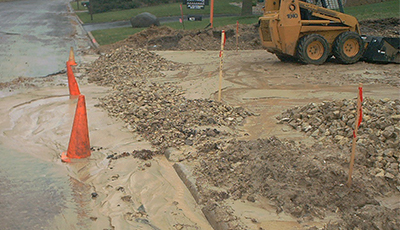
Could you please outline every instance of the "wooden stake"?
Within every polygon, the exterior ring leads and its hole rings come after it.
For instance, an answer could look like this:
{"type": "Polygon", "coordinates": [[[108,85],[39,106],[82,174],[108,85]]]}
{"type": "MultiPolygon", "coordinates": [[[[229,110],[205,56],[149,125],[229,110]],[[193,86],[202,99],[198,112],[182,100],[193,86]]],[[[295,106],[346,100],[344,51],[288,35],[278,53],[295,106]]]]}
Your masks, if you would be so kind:
{"type": "Polygon", "coordinates": [[[225,43],[225,32],[226,31],[222,30],[221,37],[221,43],[220,58],[220,63],[219,80],[219,86],[218,97],[218,101],[221,102],[222,87],[223,67],[223,54],[225,43]]]}
{"type": "Polygon", "coordinates": [[[351,155],[349,171],[348,179],[347,184],[348,187],[351,187],[352,181],[352,176],[354,165],[355,156],[355,152],[357,137],[358,128],[362,118],[362,100],[362,83],[360,83],[359,86],[359,92],[357,102],[357,111],[356,115],[355,126],[353,136],[353,140],[352,144],[351,155]]]}
{"type": "Polygon", "coordinates": [[[237,20],[236,33],[236,52],[238,52],[238,43],[239,29],[239,23],[237,20]]]}
{"type": "Polygon", "coordinates": [[[183,29],[184,31],[185,29],[184,22],[183,11],[182,4],[180,4],[181,16],[180,22],[182,23],[183,29]]]}

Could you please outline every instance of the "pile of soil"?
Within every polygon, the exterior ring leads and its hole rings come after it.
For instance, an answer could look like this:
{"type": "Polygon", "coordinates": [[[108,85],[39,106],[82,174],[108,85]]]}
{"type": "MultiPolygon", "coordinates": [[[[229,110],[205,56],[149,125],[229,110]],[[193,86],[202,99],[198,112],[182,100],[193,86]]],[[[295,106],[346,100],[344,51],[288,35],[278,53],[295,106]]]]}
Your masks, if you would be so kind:
{"type": "MultiPolygon", "coordinates": [[[[275,202],[278,212],[284,211],[304,220],[323,219],[329,213],[337,213],[342,219],[329,225],[326,229],[353,229],[357,227],[363,229],[394,229],[400,226],[400,209],[390,209],[381,205],[374,198],[400,190],[400,150],[399,139],[400,101],[383,100],[377,101],[368,98],[364,99],[364,120],[361,124],[358,135],[357,153],[355,163],[356,173],[353,177],[354,183],[350,189],[346,185],[351,147],[356,108],[355,101],[327,101],[320,104],[311,104],[290,109],[278,117],[281,123],[288,124],[295,129],[313,137],[317,140],[313,146],[308,147],[292,141],[281,140],[275,137],[250,141],[234,140],[218,144],[224,145],[218,148],[203,148],[198,160],[202,163],[196,170],[198,178],[197,184],[204,203],[211,209],[218,203],[229,198],[254,201],[261,197],[267,197],[275,202]]],[[[227,222],[229,227],[237,226],[236,222],[227,222]]]]}
{"type": "MultiPolygon", "coordinates": [[[[400,224],[398,217],[400,213],[399,209],[393,210],[380,205],[374,198],[396,190],[395,182],[389,179],[371,175],[368,162],[362,157],[357,157],[356,162],[357,173],[353,176],[354,180],[351,189],[344,185],[347,179],[348,159],[348,149],[344,151],[333,145],[318,145],[307,148],[294,142],[282,141],[275,137],[267,139],[261,139],[250,141],[241,141],[235,140],[225,143],[224,147],[202,154],[200,158],[201,166],[197,168],[197,185],[200,191],[201,197],[207,208],[211,209],[227,198],[242,199],[253,202],[262,197],[267,197],[275,203],[278,212],[284,211],[304,221],[309,221],[315,218],[324,218],[329,214],[335,213],[340,216],[341,220],[330,224],[326,229],[353,229],[357,227],[361,229],[396,229],[400,224]]],[[[237,229],[237,221],[225,221],[230,229],[237,229]]]]}
{"type": "MultiPolygon", "coordinates": [[[[391,101],[387,99],[377,101],[366,97],[363,103],[363,113],[357,136],[358,150],[364,157],[370,171],[370,174],[379,177],[384,177],[396,184],[400,185],[399,167],[400,159],[400,100],[391,101]]],[[[320,104],[309,104],[305,106],[291,109],[279,116],[280,123],[288,124],[293,128],[317,139],[321,145],[329,145],[332,143],[336,144],[340,147],[345,147],[350,148],[353,137],[353,133],[356,113],[356,108],[355,101],[342,100],[338,101],[324,102],[320,104]]]]}
{"type": "Polygon", "coordinates": [[[400,18],[390,18],[386,19],[377,19],[360,21],[361,30],[362,34],[375,36],[388,37],[399,37],[400,35],[400,18]]]}
{"type": "Polygon", "coordinates": [[[108,86],[115,86],[119,84],[125,79],[137,79],[161,77],[164,75],[159,71],[174,70],[181,68],[180,64],[168,61],[156,54],[147,51],[126,46],[121,46],[121,47],[111,50],[107,53],[102,55],[95,61],[87,67],[85,71],[88,72],[88,82],[95,82],[101,85],[108,86]]]}
{"type": "MultiPolygon", "coordinates": [[[[236,25],[228,25],[212,29],[194,30],[176,30],[166,26],[149,28],[133,35],[126,39],[117,43],[100,47],[100,52],[108,52],[119,47],[124,46],[135,48],[142,48],[148,50],[220,50],[221,30],[225,30],[226,34],[226,50],[236,50],[236,25]]],[[[377,36],[395,37],[399,37],[400,25],[399,18],[391,18],[387,19],[382,19],[361,21],[360,24],[362,34],[377,36]]],[[[239,41],[238,48],[241,50],[246,50],[263,49],[261,45],[258,28],[257,24],[248,25],[242,23],[239,27],[239,41]]]]}
{"type": "MultiPolygon", "coordinates": [[[[177,30],[165,26],[149,28],[133,35],[122,41],[113,44],[100,47],[100,52],[109,52],[110,49],[115,49],[122,46],[128,46],[134,48],[141,48],[149,50],[220,50],[221,30],[225,30],[226,36],[226,50],[236,50],[236,25],[229,25],[222,27],[213,29],[193,30],[177,30]]],[[[262,49],[259,37],[257,24],[251,25],[244,24],[239,26],[239,50],[245,50],[262,49]]]]}

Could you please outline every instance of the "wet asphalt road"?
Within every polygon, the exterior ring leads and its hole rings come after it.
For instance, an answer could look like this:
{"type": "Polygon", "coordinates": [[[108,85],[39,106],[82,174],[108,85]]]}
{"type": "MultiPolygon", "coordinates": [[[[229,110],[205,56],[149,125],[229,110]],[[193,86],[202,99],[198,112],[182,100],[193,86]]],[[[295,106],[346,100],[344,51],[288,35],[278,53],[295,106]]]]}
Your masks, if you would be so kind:
{"type": "Polygon", "coordinates": [[[27,77],[39,77],[54,73],[59,71],[65,69],[65,63],[68,57],[70,47],[77,48],[83,44],[78,44],[78,41],[84,39],[81,31],[77,31],[76,20],[74,16],[68,13],[67,0],[21,0],[23,1],[0,2],[0,82],[6,82],[20,76],[27,77]],[[77,40],[77,36],[83,37],[77,40]]]}
{"type": "MultiPolygon", "coordinates": [[[[83,49],[90,46],[90,41],[76,20],[74,16],[68,13],[67,0],[22,0],[9,2],[0,2],[0,82],[7,82],[20,76],[25,77],[39,77],[48,75],[65,69],[65,64],[68,58],[71,45],[76,50],[83,49]]],[[[0,141],[0,229],[8,230],[23,229],[88,229],[84,227],[69,228],[68,226],[77,226],[77,207],[72,196],[74,192],[71,188],[69,177],[65,176],[65,169],[59,165],[33,157],[29,153],[29,146],[25,152],[19,152],[8,149],[3,146],[7,138],[3,139],[4,131],[2,126],[0,141]],[[54,219],[61,214],[63,219],[54,219]]],[[[26,143],[20,143],[23,147],[26,143]]],[[[10,107],[14,105],[10,102],[10,107]]],[[[27,128],[31,124],[27,123],[27,128]]]]}

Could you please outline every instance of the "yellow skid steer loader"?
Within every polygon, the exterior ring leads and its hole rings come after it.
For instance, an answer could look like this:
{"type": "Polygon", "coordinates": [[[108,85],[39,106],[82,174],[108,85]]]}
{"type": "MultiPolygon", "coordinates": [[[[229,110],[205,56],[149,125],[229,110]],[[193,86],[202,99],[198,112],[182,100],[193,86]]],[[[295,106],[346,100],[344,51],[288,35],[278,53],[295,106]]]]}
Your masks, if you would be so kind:
{"type": "Polygon", "coordinates": [[[341,0],[266,0],[264,10],[263,16],[259,18],[259,30],[262,44],[269,52],[273,53],[282,61],[293,61],[298,60],[303,63],[321,65],[330,57],[334,56],[340,63],[349,64],[354,63],[362,59],[367,61],[388,63],[389,62],[400,63],[400,38],[387,38],[367,36],[361,36],[359,22],[355,17],[343,13],[343,8],[341,0]]]}

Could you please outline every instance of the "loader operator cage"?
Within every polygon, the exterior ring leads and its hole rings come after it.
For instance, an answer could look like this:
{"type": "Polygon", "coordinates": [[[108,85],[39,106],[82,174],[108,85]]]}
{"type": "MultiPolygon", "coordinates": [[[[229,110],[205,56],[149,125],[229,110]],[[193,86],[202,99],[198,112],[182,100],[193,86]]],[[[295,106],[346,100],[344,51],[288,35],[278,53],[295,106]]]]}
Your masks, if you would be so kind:
{"type": "Polygon", "coordinates": [[[302,0],[302,1],[316,5],[322,7],[333,10],[337,10],[343,13],[344,12],[343,7],[343,6],[346,2],[346,0],[310,0],[302,0]]]}

